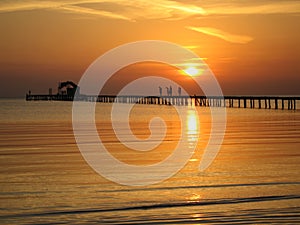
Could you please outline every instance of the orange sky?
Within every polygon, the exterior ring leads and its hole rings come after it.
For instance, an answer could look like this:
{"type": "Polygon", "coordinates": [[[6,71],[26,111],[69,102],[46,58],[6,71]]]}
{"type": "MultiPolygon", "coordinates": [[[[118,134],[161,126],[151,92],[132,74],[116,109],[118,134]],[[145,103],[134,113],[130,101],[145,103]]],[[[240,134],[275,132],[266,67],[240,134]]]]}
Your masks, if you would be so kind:
{"type": "Polygon", "coordinates": [[[57,81],[70,80],[78,82],[86,68],[98,57],[107,51],[119,45],[134,41],[151,39],[169,41],[190,48],[206,61],[218,79],[224,94],[251,95],[261,94],[272,95],[300,95],[300,69],[300,2],[287,0],[244,0],[222,1],[218,0],[198,1],[144,0],[131,1],[117,0],[97,1],[93,0],[41,1],[9,0],[11,1],[0,1],[0,97],[22,97],[30,89],[34,93],[47,93],[48,87],[57,88],[57,81]]]}

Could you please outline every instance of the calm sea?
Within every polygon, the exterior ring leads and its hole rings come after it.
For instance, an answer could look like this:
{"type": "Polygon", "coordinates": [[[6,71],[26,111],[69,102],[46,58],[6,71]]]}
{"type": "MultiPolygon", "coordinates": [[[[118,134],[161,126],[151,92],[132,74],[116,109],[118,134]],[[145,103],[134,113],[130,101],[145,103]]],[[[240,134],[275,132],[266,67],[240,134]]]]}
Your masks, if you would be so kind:
{"type": "MultiPolygon", "coordinates": [[[[208,108],[196,108],[200,121],[199,142],[195,153],[184,167],[171,178],[153,185],[134,187],[117,184],[107,180],[94,171],[83,158],[76,144],[72,128],[72,102],[27,102],[21,99],[1,99],[0,104],[0,224],[7,224],[207,224],[241,224],[280,223],[300,224],[300,111],[253,109],[227,109],[227,128],[223,144],[218,155],[209,168],[203,172],[198,171],[199,162],[210,133],[210,114],[208,108]]],[[[148,121],[155,115],[164,118],[168,128],[166,143],[153,152],[137,153],[127,150],[118,142],[110,128],[110,104],[97,104],[96,115],[97,127],[111,153],[125,162],[140,165],[149,165],[165,159],[180,138],[180,124],[176,113],[170,106],[136,105],[130,117],[130,122],[136,135],[145,138],[150,134],[148,121]]],[[[192,116],[186,125],[193,129],[195,120],[192,116]]]]}

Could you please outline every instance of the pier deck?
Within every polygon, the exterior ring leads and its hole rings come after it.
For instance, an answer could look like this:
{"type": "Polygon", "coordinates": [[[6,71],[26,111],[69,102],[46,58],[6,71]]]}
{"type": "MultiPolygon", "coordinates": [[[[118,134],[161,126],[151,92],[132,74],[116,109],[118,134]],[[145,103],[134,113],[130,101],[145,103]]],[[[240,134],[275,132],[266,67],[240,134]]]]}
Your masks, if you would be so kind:
{"type": "MultiPolygon", "coordinates": [[[[197,106],[210,107],[250,108],[263,109],[261,108],[270,109],[281,109],[296,110],[296,103],[300,100],[300,96],[232,96],[164,96],[139,96],[135,95],[129,96],[101,95],[97,96],[85,95],[81,95],[75,99],[81,101],[93,101],[105,103],[110,103],[114,102],[123,103],[151,104],[162,105],[193,105],[197,106]]],[[[26,94],[26,101],[73,101],[75,96],[69,95],[32,95],[26,94]]]]}

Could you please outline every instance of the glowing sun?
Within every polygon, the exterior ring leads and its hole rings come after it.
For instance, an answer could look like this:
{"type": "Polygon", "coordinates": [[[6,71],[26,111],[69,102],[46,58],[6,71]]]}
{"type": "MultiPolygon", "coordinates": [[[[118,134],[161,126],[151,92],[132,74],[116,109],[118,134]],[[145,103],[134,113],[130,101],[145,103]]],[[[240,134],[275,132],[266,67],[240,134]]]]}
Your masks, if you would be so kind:
{"type": "Polygon", "coordinates": [[[200,75],[200,71],[195,67],[189,67],[184,70],[183,71],[187,74],[191,76],[195,76],[200,75]]]}

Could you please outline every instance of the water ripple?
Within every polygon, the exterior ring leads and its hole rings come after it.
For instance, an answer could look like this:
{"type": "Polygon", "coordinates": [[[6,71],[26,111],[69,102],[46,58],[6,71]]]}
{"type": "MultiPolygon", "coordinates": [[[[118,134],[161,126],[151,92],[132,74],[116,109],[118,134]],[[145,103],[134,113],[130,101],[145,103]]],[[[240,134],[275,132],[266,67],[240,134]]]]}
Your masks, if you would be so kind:
{"type": "Polygon", "coordinates": [[[92,209],[81,209],[73,210],[57,211],[47,212],[33,213],[15,214],[3,216],[0,216],[3,219],[7,218],[20,217],[31,217],[54,216],[58,216],[67,215],[95,213],[110,212],[116,211],[145,210],[161,209],[165,208],[184,207],[203,206],[214,205],[237,204],[245,203],[262,202],[270,201],[291,200],[300,199],[300,195],[275,195],[273,196],[264,196],[244,198],[236,198],[224,199],[201,201],[192,201],[176,202],[144,205],[125,207],[120,208],[100,209],[90,208],[92,209]]]}

